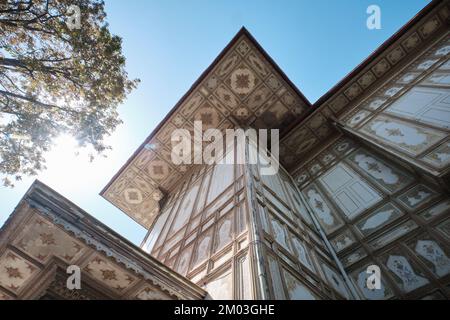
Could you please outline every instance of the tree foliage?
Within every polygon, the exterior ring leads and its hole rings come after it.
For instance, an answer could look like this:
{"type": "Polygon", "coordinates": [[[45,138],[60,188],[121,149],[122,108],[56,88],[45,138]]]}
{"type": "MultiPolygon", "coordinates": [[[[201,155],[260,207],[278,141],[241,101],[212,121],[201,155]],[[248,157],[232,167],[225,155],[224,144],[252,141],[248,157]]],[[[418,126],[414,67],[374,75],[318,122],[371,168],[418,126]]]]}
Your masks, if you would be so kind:
{"type": "Polygon", "coordinates": [[[0,173],[3,177],[3,184],[11,186],[14,179],[19,179],[24,175],[33,175],[45,168],[45,154],[51,147],[53,139],[62,133],[70,134],[77,138],[80,146],[92,146],[96,152],[101,153],[110,147],[103,141],[121,122],[118,116],[117,107],[137,84],[139,80],[130,80],[125,70],[125,59],[122,53],[121,38],[109,32],[103,1],[95,0],[32,0],[26,1],[8,0],[6,4],[0,3],[0,173]],[[76,5],[80,13],[80,28],[74,28],[68,23],[74,14],[70,7],[76,5]]]}

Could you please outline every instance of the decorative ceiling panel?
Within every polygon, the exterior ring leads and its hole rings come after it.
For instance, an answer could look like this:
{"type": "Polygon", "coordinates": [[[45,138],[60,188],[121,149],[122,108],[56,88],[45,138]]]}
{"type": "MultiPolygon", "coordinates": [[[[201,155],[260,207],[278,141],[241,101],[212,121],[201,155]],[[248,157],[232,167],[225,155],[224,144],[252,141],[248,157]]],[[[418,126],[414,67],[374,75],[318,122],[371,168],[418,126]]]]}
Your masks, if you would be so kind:
{"type": "Polygon", "coordinates": [[[95,255],[86,265],[83,270],[85,271],[94,278],[110,287],[114,290],[121,294],[136,283],[138,279],[128,272],[124,271],[124,270],[113,263],[104,258],[99,255],[95,255]]]}
{"type": "Polygon", "coordinates": [[[0,285],[9,290],[16,293],[25,285],[30,281],[35,274],[39,272],[38,267],[27,260],[19,256],[19,255],[8,249],[0,258],[0,285]]]}
{"type": "Polygon", "coordinates": [[[15,245],[34,258],[43,263],[47,262],[53,255],[58,257],[71,264],[86,251],[86,248],[78,241],[74,239],[57,227],[44,219],[35,215],[24,229],[23,235],[15,241],[15,245]]]}
{"type": "MultiPolygon", "coordinates": [[[[202,120],[202,129],[215,128],[223,129],[241,126],[267,129],[274,128],[280,129],[280,134],[298,118],[309,112],[310,104],[286,77],[246,30],[242,29],[208,69],[174,108],[169,115],[138,150],[102,192],[103,196],[143,226],[149,229],[159,212],[159,200],[165,192],[170,191],[182,177],[184,172],[189,168],[185,165],[174,165],[171,160],[171,133],[178,128],[188,129],[192,135],[194,128],[194,121],[202,120]]],[[[328,129],[323,126],[318,129],[319,135],[328,129]]]]}

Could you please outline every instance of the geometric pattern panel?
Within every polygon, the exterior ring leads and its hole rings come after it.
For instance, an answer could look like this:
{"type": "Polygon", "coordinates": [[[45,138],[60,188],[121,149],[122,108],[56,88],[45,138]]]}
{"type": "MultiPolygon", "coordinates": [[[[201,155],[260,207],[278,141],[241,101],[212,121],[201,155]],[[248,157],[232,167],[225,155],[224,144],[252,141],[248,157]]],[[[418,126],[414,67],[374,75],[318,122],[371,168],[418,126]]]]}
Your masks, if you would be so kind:
{"type": "Polygon", "coordinates": [[[42,218],[35,215],[27,226],[26,226],[22,237],[16,240],[15,243],[18,247],[31,256],[44,263],[50,259],[52,255],[57,256],[70,264],[83,254],[87,249],[78,241],[68,235],[60,229],[42,218]]]}
{"type": "Polygon", "coordinates": [[[90,260],[84,268],[87,273],[96,279],[107,285],[117,292],[122,293],[128,288],[137,282],[137,278],[136,278],[129,273],[118,267],[114,264],[108,261],[104,258],[98,255],[90,260]]]}
{"type": "Polygon", "coordinates": [[[26,284],[30,281],[35,274],[39,271],[38,267],[34,265],[27,260],[21,257],[12,251],[8,249],[0,258],[0,285],[9,290],[16,293],[26,284]]]}

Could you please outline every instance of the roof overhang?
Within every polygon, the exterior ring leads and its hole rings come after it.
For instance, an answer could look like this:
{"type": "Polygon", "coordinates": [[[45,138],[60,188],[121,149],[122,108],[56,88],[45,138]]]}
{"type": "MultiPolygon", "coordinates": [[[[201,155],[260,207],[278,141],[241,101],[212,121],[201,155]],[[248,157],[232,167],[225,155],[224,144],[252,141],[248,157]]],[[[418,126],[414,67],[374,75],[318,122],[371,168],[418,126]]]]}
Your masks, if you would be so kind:
{"type": "Polygon", "coordinates": [[[0,293],[0,297],[16,299],[35,299],[48,295],[71,299],[82,293],[86,299],[185,299],[192,300],[203,299],[206,294],[204,290],[164,265],[57,193],[37,180],[25,195],[0,231],[0,293]],[[82,290],[76,294],[65,287],[66,282],[60,282],[62,273],[67,280],[66,268],[71,265],[77,265],[81,270],[82,290]],[[8,269],[16,274],[9,274],[8,269]]]}
{"type": "Polygon", "coordinates": [[[119,171],[102,191],[101,195],[144,227],[150,228],[160,209],[160,200],[165,193],[173,189],[189,168],[185,165],[174,165],[171,159],[171,133],[176,129],[181,128],[194,132],[193,122],[200,119],[203,123],[203,130],[210,128],[224,129],[239,127],[252,127],[256,129],[280,129],[280,134],[292,123],[310,113],[311,104],[287,77],[244,27],[238,33],[156,128],[119,171]]]}
{"type": "Polygon", "coordinates": [[[448,32],[450,21],[450,1],[433,0],[414,17],[386,41],[337,84],[315,102],[311,108],[311,112],[306,118],[298,119],[287,129],[288,133],[282,137],[280,145],[280,156],[285,167],[292,173],[322,149],[333,135],[337,137],[340,134],[331,123],[344,116],[362,101],[365,97],[408,64],[437,40],[448,32]]]}

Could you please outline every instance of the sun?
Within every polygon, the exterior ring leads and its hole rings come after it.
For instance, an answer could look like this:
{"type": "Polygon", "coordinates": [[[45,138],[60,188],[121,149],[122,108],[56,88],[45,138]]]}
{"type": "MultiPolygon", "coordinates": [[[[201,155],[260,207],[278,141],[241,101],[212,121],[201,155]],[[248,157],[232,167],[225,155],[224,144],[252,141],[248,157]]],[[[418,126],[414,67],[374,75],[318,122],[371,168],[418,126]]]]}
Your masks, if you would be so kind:
{"type": "Polygon", "coordinates": [[[53,142],[53,146],[46,156],[46,165],[48,169],[56,169],[62,167],[66,168],[68,164],[73,164],[74,161],[81,156],[81,149],[78,145],[76,139],[70,135],[66,134],[62,134],[56,138],[53,142]]]}
{"type": "Polygon", "coordinates": [[[72,190],[82,188],[86,185],[87,181],[94,181],[108,173],[108,170],[111,170],[109,161],[99,155],[91,162],[89,158],[89,153],[92,152],[92,148],[79,146],[77,141],[72,135],[62,134],[54,140],[53,147],[45,156],[45,163],[46,169],[39,176],[39,178],[52,185],[58,186],[63,185],[70,185],[72,190]]]}

